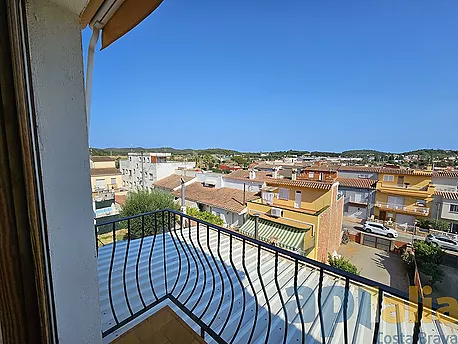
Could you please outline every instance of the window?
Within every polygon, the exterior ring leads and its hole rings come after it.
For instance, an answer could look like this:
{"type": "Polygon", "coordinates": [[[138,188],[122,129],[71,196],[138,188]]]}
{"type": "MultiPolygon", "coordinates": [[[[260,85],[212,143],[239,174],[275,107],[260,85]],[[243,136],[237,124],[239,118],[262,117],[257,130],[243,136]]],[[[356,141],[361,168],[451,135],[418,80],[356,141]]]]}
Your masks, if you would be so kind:
{"type": "Polygon", "coordinates": [[[112,185],[117,184],[116,182],[116,178],[111,178],[111,183],[112,185]]]}
{"type": "Polygon", "coordinates": [[[105,179],[96,179],[96,188],[101,189],[103,189],[105,186],[105,179]]]}
{"type": "Polygon", "coordinates": [[[383,177],[383,181],[389,182],[393,182],[394,180],[394,175],[384,175],[383,177]]]}
{"type": "Polygon", "coordinates": [[[279,191],[279,199],[288,200],[289,198],[289,196],[290,190],[286,188],[280,188],[279,191]]]}
{"type": "Polygon", "coordinates": [[[450,204],[450,212],[453,212],[458,213],[458,204],[450,204]]]}
{"type": "Polygon", "coordinates": [[[314,178],[314,172],[309,172],[309,178],[314,178]]]}

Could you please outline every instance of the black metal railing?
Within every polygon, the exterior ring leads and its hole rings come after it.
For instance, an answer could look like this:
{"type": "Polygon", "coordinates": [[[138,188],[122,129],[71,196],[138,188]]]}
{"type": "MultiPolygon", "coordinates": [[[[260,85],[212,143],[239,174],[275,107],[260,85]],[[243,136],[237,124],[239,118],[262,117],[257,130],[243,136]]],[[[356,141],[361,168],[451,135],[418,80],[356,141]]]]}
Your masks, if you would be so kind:
{"type": "Polygon", "coordinates": [[[371,309],[370,299],[376,300],[376,312],[372,315],[364,314],[370,321],[361,320],[372,331],[371,338],[363,342],[377,342],[380,328],[382,305],[385,298],[394,298],[406,303],[415,309],[416,320],[411,334],[415,343],[419,335],[423,311],[423,301],[419,299],[412,303],[407,294],[374,281],[342,271],[292,252],[197,219],[176,211],[165,209],[99,224],[95,229],[97,235],[103,331],[105,337],[165,301],[170,300],[189,317],[200,329],[202,337],[208,335],[219,343],[251,342],[255,341],[272,342],[309,342],[312,331],[317,331],[323,344],[338,333],[338,326],[343,326],[341,333],[343,343],[351,342],[357,326],[361,324],[360,314],[354,314],[352,293],[359,292],[360,311],[371,309]],[[337,316],[330,304],[336,292],[343,302],[337,316]],[[110,240],[97,234],[100,226],[111,226],[110,240]],[[350,320],[353,315],[357,318],[356,325],[350,320]],[[363,305],[364,293],[369,296],[363,305]],[[334,292],[329,286],[338,287],[334,292]],[[316,293],[318,302],[313,301],[316,293]]]}

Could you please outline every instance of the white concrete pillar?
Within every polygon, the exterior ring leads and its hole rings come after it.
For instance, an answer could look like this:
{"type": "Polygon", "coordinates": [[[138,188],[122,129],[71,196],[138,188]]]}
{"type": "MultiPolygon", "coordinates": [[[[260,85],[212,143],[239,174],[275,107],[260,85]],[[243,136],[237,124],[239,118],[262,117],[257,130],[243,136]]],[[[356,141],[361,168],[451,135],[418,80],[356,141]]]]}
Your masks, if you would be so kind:
{"type": "Polygon", "coordinates": [[[101,333],[98,280],[90,180],[90,169],[84,92],[81,30],[78,20],[79,9],[75,4],[84,3],[75,1],[74,8],[64,7],[46,0],[30,0],[26,2],[27,8],[27,20],[32,68],[32,81],[37,119],[38,138],[46,221],[48,236],[53,292],[59,343],[101,343],[101,333]]]}

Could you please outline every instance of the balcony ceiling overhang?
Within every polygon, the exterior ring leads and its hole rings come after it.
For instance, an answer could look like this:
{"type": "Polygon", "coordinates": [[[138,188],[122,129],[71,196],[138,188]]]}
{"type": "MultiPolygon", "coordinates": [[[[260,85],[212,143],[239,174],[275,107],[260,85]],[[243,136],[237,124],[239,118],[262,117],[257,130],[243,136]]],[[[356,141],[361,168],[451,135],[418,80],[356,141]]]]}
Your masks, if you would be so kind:
{"type": "Polygon", "coordinates": [[[162,0],[89,0],[80,15],[80,22],[82,29],[94,22],[100,15],[100,11],[103,11],[109,8],[110,17],[105,24],[103,22],[102,33],[102,50],[127,33],[140,23],[162,3],[162,0]],[[118,8],[113,12],[112,8],[118,8]]]}

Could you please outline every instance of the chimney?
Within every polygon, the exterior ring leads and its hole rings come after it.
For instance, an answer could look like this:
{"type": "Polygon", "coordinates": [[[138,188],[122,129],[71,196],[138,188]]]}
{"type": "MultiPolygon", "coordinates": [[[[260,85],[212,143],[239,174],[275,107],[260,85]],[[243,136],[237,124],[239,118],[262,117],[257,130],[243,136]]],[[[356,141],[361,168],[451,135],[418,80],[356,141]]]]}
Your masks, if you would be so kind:
{"type": "Polygon", "coordinates": [[[291,178],[292,180],[296,180],[297,176],[297,169],[292,169],[292,173],[291,178]]]}
{"type": "Polygon", "coordinates": [[[278,177],[278,169],[276,168],[275,167],[272,175],[274,179],[277,179],[278,177]]]}
{"type": "Polygon", "coordinates": [[[256,175],[254,170],[250,170],[249,174],[249,178],[250,180],[255,179],[256,175]]]}

